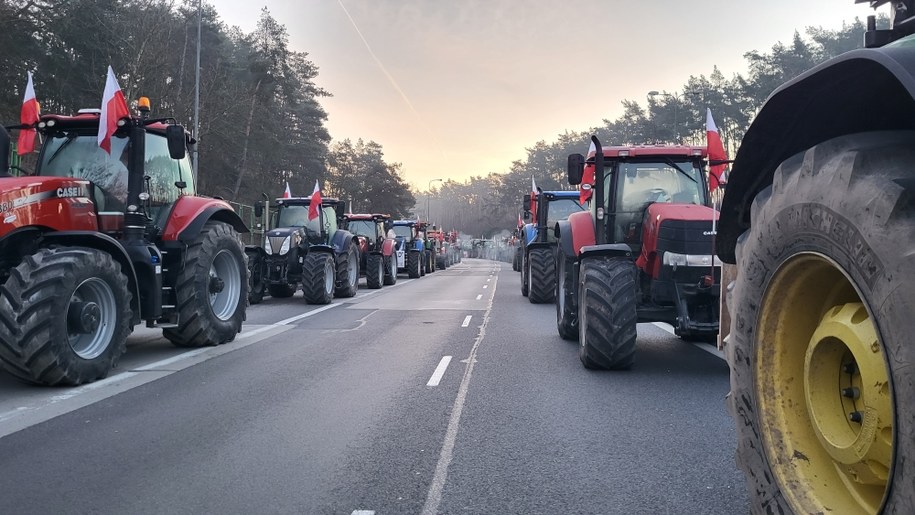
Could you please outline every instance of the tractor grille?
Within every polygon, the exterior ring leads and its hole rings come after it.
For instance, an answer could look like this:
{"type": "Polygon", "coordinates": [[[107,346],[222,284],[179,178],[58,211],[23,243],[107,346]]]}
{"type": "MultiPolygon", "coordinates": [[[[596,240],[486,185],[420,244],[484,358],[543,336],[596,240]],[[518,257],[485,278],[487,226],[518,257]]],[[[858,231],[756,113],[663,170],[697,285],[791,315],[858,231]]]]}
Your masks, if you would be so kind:
{"type": "Polygon", "coordinates": [[[674,252],[684,254],[713,254],[712,246],[713,238],[711,231],[711,220],[706,221],[690,220],[666,220],[661,223],[658,235],[657,250],[674,252]]]}
{"type": "Polygon", "coordinates": [[[269,237],[268,239],[271,249],[275,253],[279,253],[281,248],[283,244],[286,239],[286,235],[281,237],[269,237]]]}

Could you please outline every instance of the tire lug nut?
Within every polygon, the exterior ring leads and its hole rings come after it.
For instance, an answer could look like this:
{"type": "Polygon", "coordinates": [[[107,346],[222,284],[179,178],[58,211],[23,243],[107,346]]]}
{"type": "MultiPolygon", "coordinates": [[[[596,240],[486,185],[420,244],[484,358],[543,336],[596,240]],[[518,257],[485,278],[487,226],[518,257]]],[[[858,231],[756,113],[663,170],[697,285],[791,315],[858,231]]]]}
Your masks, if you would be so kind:
{"type": "Polygon", "coordinates": [[[848,363],[843,365],[843,370],[844,372],[850,374],[854,374],[857,370],[857,366],[853,363],[848,363]]]}
{"type": "Polygon", "coordinates": [[[862,421],[863,417],[861,412],[860,411],[856,411],[849,414],[849,420],[853,422],[859,423],[862,421]]]}
{"type": "Polygon", "coordinates": [[[842,395],[847,398],[854,399],[858,399],[860,396],[860,390],[856,387],[851,387],[847,388],[842,388],[842,395]]]}

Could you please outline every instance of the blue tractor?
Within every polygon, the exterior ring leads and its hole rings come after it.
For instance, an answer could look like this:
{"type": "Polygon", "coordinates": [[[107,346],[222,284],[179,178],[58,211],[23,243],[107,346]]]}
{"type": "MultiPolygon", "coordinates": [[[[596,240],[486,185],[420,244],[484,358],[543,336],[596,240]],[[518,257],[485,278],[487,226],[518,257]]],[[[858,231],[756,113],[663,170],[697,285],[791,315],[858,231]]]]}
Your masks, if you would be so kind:
{"type": "Polygon", "coordinates": [[[393,224],[393,230],[396,236],[396,255],[398,271],[405,271],[410,278],[418,278],[426,274],[426,268],[424,236],[427,223],[414,220],[396,220],[393,224]]]}
{"type": "Polygon", "coordinates": [[[522,274],[521,294],[528,297],[530,303],[544,303],[553,302],[555,298],[556,280],[555,266],[557,241],[551,229],[559,220],[565,220],[570,214],[584,210],[580,203],[578,191],[540,191],[532,200],[530,194],[524,196],[523,203],[525,218],[533,220],[521,227],[520,250],[520,270],[522,274]]]}

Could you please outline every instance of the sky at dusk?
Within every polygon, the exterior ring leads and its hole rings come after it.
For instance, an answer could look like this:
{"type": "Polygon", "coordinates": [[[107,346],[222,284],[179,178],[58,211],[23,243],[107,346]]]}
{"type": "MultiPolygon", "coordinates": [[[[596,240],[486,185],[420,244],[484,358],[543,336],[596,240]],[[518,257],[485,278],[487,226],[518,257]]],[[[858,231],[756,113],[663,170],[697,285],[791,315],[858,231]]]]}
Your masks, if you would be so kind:
{"type": "Polygon", "coordinates": [[[512,161],[525,158],[525,148],[541,140],[551,141],[564,130],[582,130],[621,115],[623,98],[644,101],[649,90],[678,91],[691,75],[709,74],[716,64],[726,76],[747,71],[742,55],[749,50],[768,51],[776,41],[789,42],[795,31],[812,25],[836,30],[845,22],[874,13],[866,4],[857,5],[851,0],[658,0],[268,0],[211,0],[225,23],[251,32],[263,6],[288,30],[291,49],[307,52],[320,69],[316,82],[334,96],[320,100],[328,114],[327,127],[335,140],[364,138],[382,144],[387,162],[402,162],[404,178],[422,190],[429,179],[442,177],[462,181],[471,176],[507,172],[512,161]]]}

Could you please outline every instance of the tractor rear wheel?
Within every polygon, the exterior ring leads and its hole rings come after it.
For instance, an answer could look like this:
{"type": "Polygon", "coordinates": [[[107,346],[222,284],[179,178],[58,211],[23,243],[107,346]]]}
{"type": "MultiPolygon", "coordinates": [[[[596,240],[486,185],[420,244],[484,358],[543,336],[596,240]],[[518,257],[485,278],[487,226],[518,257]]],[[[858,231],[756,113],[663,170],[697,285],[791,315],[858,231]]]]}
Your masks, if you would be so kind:
{"type": "Polygon", "coordinates": [[[529,264],[524,252],[523,251],[520,262],[521,270],[521,294],[526,297],[529,295],[529,264]]]}
{"type": "Polygon", "coordinates": [[[110,254],[94,249],[77,247],[61,247],[40,250],[13,269],[5,284],[0,285],[0,361],[4,362],[6,370],[19,379],[27,382],[48,385],[77,385],[105,377],[125,351],[127,337],[132,329],[131,297],[126,276],[110,254]]]}
{"type": "Polygon", "coordinates": [[[383,264],[385,269],[383,285],[392,285],[396,284],[398,271],[396,256],[392,254],[383,258],[383,264]]]}
{"type": "Polygon", "coordinates": [[[258,252],[245,252],[248,260],[249,284],[248,302],[252,305],[258,304],[262,301],[267,289],[264,266],[265,261],[262,255],[258,252]]]}
{"type": "Polygon", "coordinates": [[[336,280],[335,297],[348,298],[355,296],[358,290],[359,268],[359,258],[357,245],[351,243],[345,252],[336,256],[336,280]]]}
{"type": "Polygon", "coordinates": [[[546,248],[540,247],[535,248],[530,251],[528,260],[530,269],[528,272],[529,282],[529,294],[528,298],[531,303],[546,303],[553,302],[555,298],[556,281],[555,262],[554,253],[552,248],[546,248]]]}
{"type": "Polygon", "coordinates": [[[582,259],[580,267],[579,292],[579,354],[582,364],[589,369],[623,370],[631,368],[634,360],[637,330],[635,266],[629,259],[594,257],[582,259]]]}
{"type": "Polygon", "coordinates": [[[519,246],[515,251],[513,256],[512,267],[513,271],[519,272],[521,271],[520,267],[521,255],[521,249],[519,246]]]}
{"type": "Polygon", "coordinates": [[[335,269],[334,256],[327,252],[312,251],[306,255],[303,265],[303,273],[302,288],[305,299],[308,304],[329,304],[332,300],[334,295],[335,275],[335,269]]]}
{"type": "Polygon", "coordinates": [[[233,340],[240,331],[245,318],[248,283],[248,274],[243,249],[234,228],[226,223],[211,221],[206,223],[198,236],[189,244],[183,269],[179,272],[175,289],[178,309],[178,328],[163,329],[163,335],[175,345],[181,347],[196,347],[221,344],[233,340]]]}
{"type": "Polygon", "coordinates": [[[874,132],[849,135],[829,140],[783,162],[775,172],[772,185],[758,193],[752,204],[750,228],[737,240],[738,277],[727,302],[733,324],[726,351],[731,370],[731,393],[727,400],[738,434],[737,462],[744,471],[751,496],[751,512],[814,513],[832,511],[855,513],[910,513],[915,505],[915,470],[910,465],[915,459],[915,382],[912,375],[915,296],[915,132],[874,132]]]}
{"type": "Polygon", "coordinates": [[[380,254],[371,253],[366,256],[366,271],[365,269],[366,282],[369,289],[379,289],[383,286],[385,272],[384,271],[383,256],[380,254]]]}
{"type": "Polygon", "coordinates": [[[267,286],[267,290],[272,297],[277,298],[288,298],[293,296],[296,290],[296,285],[292,284],[270,284],[267,286]]]}
{"type": "Polygon", "coordinates": [[[574,295],[573,270],[574,260],[559,251],[557,264],[556,297],[557,327],[559,335],[564,339],[574,341],[578,340],[578,314],[574,302],[574,295]]]}
{"type": "Polygon", "coordinates": [[[414,251],[407,251],[406,260],[406,265],[408,276],[409,278],[413,279],[421,277],[422,273],[421,253],[414,251]]]}

